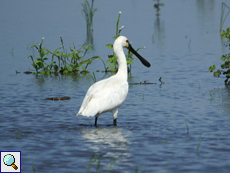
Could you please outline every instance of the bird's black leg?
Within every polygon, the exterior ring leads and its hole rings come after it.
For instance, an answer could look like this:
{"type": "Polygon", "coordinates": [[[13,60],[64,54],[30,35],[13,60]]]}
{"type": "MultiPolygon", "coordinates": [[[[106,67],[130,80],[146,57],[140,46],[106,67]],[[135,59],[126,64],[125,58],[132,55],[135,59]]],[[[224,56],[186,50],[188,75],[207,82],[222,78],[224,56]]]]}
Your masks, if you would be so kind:
{"type": "Polygon", "coordinates": [[[113,124],[115,127],[117,124],[116,119],[114,119],[113,124]]]}
{"type": "Polygon", "coordinates": [[[97,126],[97,118],[99,117],[95,117],[95,124],[93,125],[97,126]]]}

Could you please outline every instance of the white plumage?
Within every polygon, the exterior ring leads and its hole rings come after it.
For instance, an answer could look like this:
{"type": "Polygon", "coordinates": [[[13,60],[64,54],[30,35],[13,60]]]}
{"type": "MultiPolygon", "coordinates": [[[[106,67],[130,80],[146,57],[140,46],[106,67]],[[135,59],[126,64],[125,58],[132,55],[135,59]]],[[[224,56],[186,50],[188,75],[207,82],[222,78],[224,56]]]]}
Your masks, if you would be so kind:
{"type": "Polygon", "coordinates": [[[118,63],[118,72],[114,75],[106,79],[104,79],[93,84],[88,90],[77,115],[81,115],[89,117],[91,116],[95,116],[95,126],[97,126],[97,119],[101,113],[108,112],[112,112],[113,116],[113,124],[116,125],[116,121],[118,112],[118,108],[122,105],[126,98],[128,92],[127,71],[127,66],[126,57],[123,50],[123,46],[127,48],[135,54],[141,61],[145,66],[150,67],[150,64],[135,51],[131,46],[127,38],[123,36],[119,36],[115,41],[113,45],[114,53],[116,54],[118,63]]]}

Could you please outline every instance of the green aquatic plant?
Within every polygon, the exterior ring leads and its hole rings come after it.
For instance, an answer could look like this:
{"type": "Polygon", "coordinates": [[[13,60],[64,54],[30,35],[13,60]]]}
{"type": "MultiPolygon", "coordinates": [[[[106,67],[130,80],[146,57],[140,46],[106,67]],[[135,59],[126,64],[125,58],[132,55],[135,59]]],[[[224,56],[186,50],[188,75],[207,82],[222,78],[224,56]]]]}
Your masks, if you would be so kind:
{"type": "Polygon", "coordinates": [[[171,163],[171,161],[173,158],[175,154],[176,153],[172,153],[172,154],[168,161],[167,166],[167,173],[169,172],[169,167],[171,163]]]}
{"type": "Polygon", "coordinates": [[[113,160],[109,165],[107,169],[108,172],[112,166],[119,160],[122,155],[123,157],[123,154],[121,154],[113,160]]]}
{"type": "Polygon", "coordinates": [[[199,156],[199,149],[201,144],[204,139],[205,139],[206,135],[202,136],[200,135],[199,139],[196,150],[196,152],[199,156]]]}
{"type": "MultiPolygon", "coordinates": [[[[108,55],[108,59],[109,58],[106,62],[110,64],[109,67],[106,67],[105,65],[106,72],[110,70],[111,72],[115,72],[119,69],[118,68],[117,58],[114,52],[113,55],[108,55]]],[[[127,64],[128,68],[128,72],[132,71],[131,70],[131,66],[133,65],[133,60],[137,58],[135,58],[134,59],[133,54],[129,49],[128,52],[126,56],[127,64]]],[[[119,29],[119,24],[121,13],[120,11],[118,17],[116,24],[116,34],[113,38],[113,39],[117,39],[120,35],[120,33],[124,27],[125,26],[121,26],[119,29]]],[[[113,50],[113,46],[112,44],[108,44],[105,46],[113,50]]],[[[145,49],[145,47],[139,47],[136,51],[140,50],[141,49],[145,49]]]]}
{"type": "Polygon", "coordinates": [[[139,169],[138,170],[138,166],[135,166],[135,173],[138,173],[139,169]]]}
{"type": "Polygon", "coordinates": [[[32,65],[35,69],[37,74],[40,69],[46,70],[45,69],[45,61],[49,59],[46,57],[50,52],[49,50],[44,47],[42,47],[44,39],[44,37],[43,37],[41,42],[38,46],[34,44],[30,47],[30,49],[32,48],[36,48],[39,54],[39,57],[35,59],[32,55],[29,55],[28,58],[31,58],[32,62],[32,65]]]}
{"type": "Polygon", "coordinates": [[[32,167],[33,173],[37,172],[35,171],[34,160],[32,156],[32,167]]]}
{"type": "MultiPolygon", "coordinates": [[[[90,73],[87,69],[89,65],[93,62],[93,60],[97,59],[101,60],[104,66],[104,72],[109,72],[107,71],[116,72],[118,68],[117,58],[114,52],[113,55],[108,55],[109,59],[105,62],[109,63],[108,67],[100,56],[94,56],[88,59],[85,58],[87,52],[92,49],[92,45],[83,44],[79,49],[76,49],[74,44],[73,49],[70,45],[69,48],[70,52],[65,49],[63,39],[60,35],[61,46],[52,51],[43,46],[44,38],[43,36],[41,43],[37,45],[34,44],[28,48],[37,50],[39,56],[35,58],[35,55],[29,55],[28,58],[32,60],[32,65],[35,71],[34,74],[49,74],[53,73],[55,74],[59,73],[64,74],[72,74],[81,71],[81,73],[90,73]]],[[[96,10],[97,9],[93,9],[93,0],[91,6],[89,4],[86,0],[84,4],[82,4],[83,8],[83,12],[85,15],[87,22],[92,20],[93,15],[96,10]]],[[[128,71],[130,73],[133,62],[135,58],[129,49],[126,56],[127,60],[128,71]]],[[[118,17],[116,24],[116,35],[112,38],[114,39],[118,38],[124,26],[119,28],[119,24],[121,13],[120,11],[118,17]]],[[[113,49],[113,44],[107,44],[106,47],[113,49]]],[[[144,47],[139,47],[136,51],[146,48],[144,47]]],[[[93,73],[93,79],[96,79],[93,73]]],[[[88,26],[93,27],[90,25],[86,25],[88,26]]]]}
{"type": "MultiPolygon", "coordinates": [[[[87,166],[85,169],[88,171],[95,172],[99,172],[99,169],[101,165],[100,166],[101,160],[101,158],[107,153],[93,153],[87,166]],[[95,169],[92,168],[95,162],[96,165],[94,166],[96,166],[95,169]]],[[[111,161],[106,170],[106,171],[110,171],[111,167],[113,167],[114,163],[115,165],[116,163],[124,154],[120,154],[120,155],[116,157],[113,161],[111,161]]]]}
{"type": "Polygon", "coordinates": [[[39,54],[39,57],[36,58],[32,55],[27,56],[32,60],[32,65],[37,73],[44,74],[57,73],[68,74],[75,73],[81,70],[81,72],[87,73],[87,67],[92,63],[94,59],[102,59],[98,56],[94,56],[88,59],[84,59],[87,52],[91,49],[90,45],[83,44],[78,50],[74,47],[69,46],[70,52],[67,51],[64,46],[64,42],[62,36],[60,36],[61,46],[54,50],[53,52],[48,49],[45,47],[43,47],[44,38],[43,37],[41,42],[38,46],[34,44],[28,49],[31,49],[35,48],[39,54]],[[48,56],[51,56],[51,60],[49,60],[48,56]]]}
{"type": "MultiPolygon", "coordinates": [[[[230,41],[230,27],[225,30],[227,31],[222,30],[224,31],[221,31],[221,33],[222,39],[226,38],[228,41],[229,43],[230,41]]],[[[229,51],[230,49],[230,43],[229,45],[229,51]]]]}
{"type": "Polygon", "coordinates": [[[90,168],[93,163],[97,162],[96,168],[95,170],[97,173],[100,167],[101,158],[107,153],[102,153],[97,156],[96,157],[96,153],[95,153],[91,156],[88,166],[87,165],[86,170],[91,171],[92,171],[90,168]]]}
{"type": "Polygon", "coordinates": [[[187,123],[186,118],[184,119],[185,121],[187,132],[188,135],[189,133],[189,128],[187,123]]]}
{"type": "Polygon", "coordinates": [[[91,84],[91,80],[92,80],[94,84],[97,80],[96,79],[95,73],[93,72],[89,73],[88,72],[85,76],[86,79],[87,77],[89,84],[89,86],[93,85],[91,84]]]}
{"type": "Polygon", "coordinates": [[[11,53],[12,56],[14,56],[14,52],[13,54],[14,50],[14,48],[12,48],[10,53],[11,53]]]}
{"type": "Polygon", "coordinates": [[[160,12],[160,7],[165,5],[163,4],[165,3],[160,3],[160,0],[152,0],[157,2],[154,4],[154,8],[156,9],[156,16],[159,16],[160,15],[159,10],[160,12]]]}
{"type": "Polygon", "coordinates": [[[229,7],[223,2],[222,1],[221,12],[220,27],[219,31],[220,30],[221,31],[225,21],[230,12],[230,7],[229,7]],[[227,9],[227,13],[225,15],[225,9],[227,9]]]}
{"type": "Polygon", "coordinates": [[[158,79],[161,84],[164,84],[163,80],[162,82],[162,77],[161,77],[158,79]]]}
{"type": "Polygon", "coordinates": [[[94,13],[98,10],[93,8],[94,0],[92,0],[91,5],[89,4],[88,0],[85,0],[85,2],[81,4],[83,8],[82,10],[82,14],[84,17],[86,22],[87,34],[87,44],[93,44],[93,19],[94,13]]]}
{"type": "MultiPolygon", "coordinates": [[[[230,53],[228,54],[222,55],[220,59],[224,62],[220,65],[220,66],[222,70],[216,69],[216,66],[214,65],[210,66],[209,69],[210,72],[213,72],[213,74],[215,77],[219,77],[221,74],[225,75],[226,78],[224,82],[225,82],[225,85],[230,85],[230,80],[229,82],[230,74],[230,53]]],[[[228,42],[229,49],[230,51],[230,28],[227,28],[226,31],[221,31],[221,33],[222,39],[226,38],[228,42]]]]}

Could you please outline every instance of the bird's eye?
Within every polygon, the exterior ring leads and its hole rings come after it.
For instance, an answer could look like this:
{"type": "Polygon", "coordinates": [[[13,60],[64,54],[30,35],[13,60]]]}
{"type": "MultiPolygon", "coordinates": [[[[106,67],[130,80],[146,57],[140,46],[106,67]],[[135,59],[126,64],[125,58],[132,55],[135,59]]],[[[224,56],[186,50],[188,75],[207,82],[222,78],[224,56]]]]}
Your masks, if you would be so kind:
{"type": "Polygon", "coordinates": [[[130,43],[128,42],[130,41],[126,40],[127,43],[130,43]]]}

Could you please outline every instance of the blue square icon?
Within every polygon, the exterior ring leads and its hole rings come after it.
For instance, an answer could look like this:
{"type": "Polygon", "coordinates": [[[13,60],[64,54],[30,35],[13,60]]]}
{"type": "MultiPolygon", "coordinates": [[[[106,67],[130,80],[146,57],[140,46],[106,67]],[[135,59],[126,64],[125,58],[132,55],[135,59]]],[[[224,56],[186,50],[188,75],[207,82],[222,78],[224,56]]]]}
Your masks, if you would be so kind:
{"type": "Polygon", "coordinates": [[[0,173],[13,173],[17,172],[21,173],[21,151],[0,151],[1,155],[1,156],[0,173]]]}

